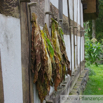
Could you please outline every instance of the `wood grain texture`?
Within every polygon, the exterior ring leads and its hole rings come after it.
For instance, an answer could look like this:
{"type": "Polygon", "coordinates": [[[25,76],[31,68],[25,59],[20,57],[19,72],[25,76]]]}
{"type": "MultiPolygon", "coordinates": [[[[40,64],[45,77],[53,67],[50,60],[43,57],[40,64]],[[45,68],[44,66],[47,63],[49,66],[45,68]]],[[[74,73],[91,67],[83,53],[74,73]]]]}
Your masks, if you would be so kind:
{"type": "Polygon", "coordinates": [[[34,89],[33,91],[34,88],[33,83],[34,85],[33,81],[34,79],[34,75],[31,70],[31,64],[30,66],[31,62],[31,44],[32,38],[31,40],[32,29],[31,18],[32,20],[31,15],[31,7],[28,6],[27,9],[28,13],[27,14],[28,22],[27,20],[28,24],[27,22],[28,26],[28,32],[29,36],[28,34],[29,44],[29,85],[30,99],[30,103],[34,103],[34,89]]]}
{"type": "Polygon", "coordinates": [[[96,0],[85,0],[84,3],[87,3],[87,9],[84,10],[84,13],[95,13],[96,11],[96,0]]]}
{"type": "Polygon", "coordinates": [[[3,82],[2,73],[1,60],[1,50],[0,53],[0,103],[4,103],[4,99],[3,86],[3,82]]]}
{"type": "Polygon", "coordinates": [[[59,8],[58,6],[59,10],[58,8],[59,13],[59,23],[61,26],[62,28],[62,21],[60,23],[60,20],[64,20],[63,19],[63,1],[61,0],[57,1],[59,2],[59,6],[58,4],[59,8]]]}
{"type": "Polygon", "coordinates": [[[23,93],[23,103],[30,103],[30,88],[29,81],[30,83],[29,77],[30,73],[29,75],[29,39],[28,34],[29,36],[28,32],[29,34],[28,27],[28,20],[27,16],[28,18],[27,13],[27,3],[23,2],[20,3],[20,9],[21,7],[20,11],[21,19],[20,17],[21,27],[21,55],[22,69],[22,79],[23,93]]]}
{"type": "Polygon", "coordinates": [[[0,0],[0,13],[5,15],[8,16],[12,16],[18,18],[20,17],[19,6],[19,0],[0,0]]]}
{"type": "MultiPolygon", "coordinates": [[[[45,0],[45,13],[48,12],[50,12],[50,0],[45,0]]],[[[50,15],[49,14],[45,14],[45,19],[44,17],[45,20],[44,21],[47,25],[49,31],[50,23],[50,15]]]]}

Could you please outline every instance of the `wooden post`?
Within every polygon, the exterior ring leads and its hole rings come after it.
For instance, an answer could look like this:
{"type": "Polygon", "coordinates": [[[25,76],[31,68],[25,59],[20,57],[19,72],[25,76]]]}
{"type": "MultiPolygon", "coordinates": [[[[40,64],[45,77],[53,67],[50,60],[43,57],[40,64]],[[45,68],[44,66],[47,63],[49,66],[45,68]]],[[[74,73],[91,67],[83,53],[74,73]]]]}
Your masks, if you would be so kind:
{"type": "Polygon", "coordinates": [[[72,39],[71,41],[72,36],[71,35],[73,34],[70,34],[74,31],[72,31],[73,27],[72,29],[72,23],[70,17],[70,5],[69,7],[70,3],[69,0],[67,0],[68,12],[68,17],[69,25],[70,37],[70,44],[71,48],[70,46],[71,52],[71,63],[70,61],[71,67],[71,73],[72,71],[72,39]]]}
{"type": "Polygon", "coordinates": [[[81,23],[82,25],[81,18],[82,20],[81,13],[82,13],[81,10],[81,0],[80,1],[80,72],[81,70],[81,48],[82,50],[81,45],[81,40],[82,34],[82,30],[81,23]]]}
{"type": "Polygon", "coordinates": [[[74,56],[74,70],[75,68],[75,32],[74,23],[75,25],[74,21],[75,23],[74,18],[74,4],[75,4],[74,0],[73,1],[73,38],[74,46],[73,44],[74,48],[73,46],[74,50],[74,54],[73,52],[74,56]]]}
{"type": "Polygon", "coordinates": [[[80,10],[81,10],[80,7],[80,2],[81,4],[80,0],[78,0],[78,28],[77,41],[77,47],[78,55],[77,53],[78,63],[78,68],[80,65],[80,49],[81,51],[80,45],[80,41],[78,37],[80,37],[80,29],[81,25],[80,20],[81,20],[81,16],[80,13],[81,15],[80,10]]]}
{"type": "Polygon", "coordinates": [[[31,103],[30,98],[30,81],[29,83],[30,79],[30,73],[29,68],[30,70],[29,65],[29,32],[28,27],[29,29],[28,22],[28,13],[27,15],[28,12],[27,7],[27,3],[23,2],[21,2],[20,5],[20,12],[21,18],[20,16],[21,30],[21,61],[22,65],[21,63],[22,67],[22,79],[23,93],[23,103],[31,103]]]}
{"type": "MultiPolygon", "coordinates": [[[[32,19],[31,14],[32,16],[31,11],[31,6],[36,6],[37,3],[35,2],[31,2],[33,3],[29,3],[27,9],[27,16],[28,28],[28,32],[29,36],[28,34],[29,42],[29,95],[30,103],[34,103],[34,94],[33,87],[34,89],[33,85],[34,85],[33,81],[34,77],[33,79],[34,75],[30,69],[31,67],[30,63],[31,65],[31,38],[32,40],[31,36],[32,32],[32,28],[31,19],[32,19]]],[[[38,8],[38,13],[39,11],[39,6],[38,8]]],[[[39,0],[38,0],[38,4],[39,4],[39,0]]]]}
{"type": "Polygon", "coordinates": [[[21,19],[21,49],[22,65],[22,71],[23,87],[23,103],[34,103],[34,99],[33,84],[33,75],[30,69],[31,57],[31,33],[32,29],[31,18],[31,6],[36,6],[36,2],[32,2],[31,4],[31,2],[27,4],[28,3],[21,2],[20,5],[21,9],[20,10],[21,16],[20,21],[21,19]]]}
{"type": "Polygon", "coordinates": [[[63,14],[63,0],[58,0],[58,4],[59,12],[59,23],[62,28],[62,26],[63,14]]]}
{"type": "Polygon", "coordinates": [[[78,52],[77,51],[77,25],[78,13],[78,0],[75,0],[74,5],[74,10],[75,8],[74,13],[75,13],[74,20],[75,21],[74,24],[73,29],[74,27],[74,33],[76,37],[75,38],[75,48],[74,46],[75,50],[74,53],[75,51],[75,66],[76,70],[77,68],[76,69],[78,61],[77,58],[78,60],[77,56],[78,52]],[[76,7],[76,5],[77,5],[77,6],[76,7]],[[76,18],[76,19],[75,20],[75,18],[76,18]],[[75,22],[76,22],[76,23],[75,24],[75,22]]]}
{"type": "Polygon", "coordinates": [[[3,87],[3,83],[2,72],[1,59],[1,50],[0,53],[0,103],[4,103],[4,96],[3,87]]]}
{"type": "Polygon", "coordinates": [[[92,20],[92,38],[95,38],[95,30],[96,32],[95,24],[95,20],[92,20]]]}
{"type": "Polygon", "coordinates": [[[49,15],[50,11],[50,0],[45,0],[45,19],[44,21],[47,25],[49,31],[50,25],[50,13],[49,15]]]}

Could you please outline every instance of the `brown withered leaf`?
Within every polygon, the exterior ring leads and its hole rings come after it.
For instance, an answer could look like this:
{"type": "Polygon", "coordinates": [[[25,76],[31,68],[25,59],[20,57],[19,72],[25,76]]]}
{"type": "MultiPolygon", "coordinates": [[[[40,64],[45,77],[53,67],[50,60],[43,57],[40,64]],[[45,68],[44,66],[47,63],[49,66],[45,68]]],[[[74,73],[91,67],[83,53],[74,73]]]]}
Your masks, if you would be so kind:
{"type": "MultiPolygon", "coordinates": [[[[70,76],[71,75],[70,64],[69,60],[68,59],[66,51],[65,44],[63,40],[63,37],[60,37],[63,35],[59,33],[61,32],[58,31],[58,37],[60,45],[60,48],[62,55],[63,64],[66,64],[67,70],[67,72],[70,76]]],[[[63,69],[63,72],[65,72],[66,69],[63,69]]],[[[63,78],[65,74],[65,73],[63,73],[63,78]]],[[[60,29],[61,29],[61,28],[60,27],[60,29]]]]}
{"type": "Polygon", "coordinates": [[[37,23],[37,18],[35,14],[33,12],[32,15],[33,20],[32,25],[32,39],[31,43],[32,41],[31,45],[32,43],[31,48],[31,67],[32,71],[34,74],[34,83],[37,81],[38,77],[38,73],[41,67],[41,38],[40,29],[37,23]]]}

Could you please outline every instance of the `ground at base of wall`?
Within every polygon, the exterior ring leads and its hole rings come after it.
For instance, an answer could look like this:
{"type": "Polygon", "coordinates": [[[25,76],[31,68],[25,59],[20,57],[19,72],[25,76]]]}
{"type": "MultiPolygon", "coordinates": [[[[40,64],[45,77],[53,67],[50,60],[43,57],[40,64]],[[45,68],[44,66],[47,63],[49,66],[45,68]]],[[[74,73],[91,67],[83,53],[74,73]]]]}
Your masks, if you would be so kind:
{"type": "Polygon", "coordinates": [[[76,83],[73,88],[69,94],[70,95],[82,95],[85,88],[88,80],[88,76],[89,70],[88,69],[84,69],[78,79],[76,83]]]}

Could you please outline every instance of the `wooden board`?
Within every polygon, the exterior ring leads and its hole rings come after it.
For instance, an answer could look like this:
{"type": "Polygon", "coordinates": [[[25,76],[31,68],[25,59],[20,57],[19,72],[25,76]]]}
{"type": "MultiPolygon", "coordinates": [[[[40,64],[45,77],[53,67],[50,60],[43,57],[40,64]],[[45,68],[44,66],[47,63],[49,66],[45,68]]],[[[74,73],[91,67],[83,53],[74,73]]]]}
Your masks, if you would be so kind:
{"type": "Polygon", "coordinates": [[[96,0],[85,0],[84,3],[87,3],[87,9],[84,10],[84,13],[96,13],[96,0]]]}
{"type": "Polygon", "coordinates": [[[29,36],[28,32],[29,33],[28,29],[28,25],[27,10],[27,3],[23,2],[20,3],[20,9],[21,7],[20,11],[21,15],[20,22],[21,20],[21,56],[22,70],[22,79],[23,93],[23,103],[30,103],[30,93],[29,78],[29,41],[28,34],[29,36]]]}
{"type": "Polygon", "coordinates": [[[3,86],[3,82],[2,73],[1,60],[1,50],[0,53],[0,103],[4,103],[4,99],[3,86]]]}
{"type": "Polygon", "coordinates": [[[23,2],[20,3],[20,9],[21,7],[20,11],[21,15],[20,13],[21,17],[20,19],[21,23],[21,52],[22,68],[22,76],[23,92],[23,103],[34,103],[34,99],[33,86],[33,75],[30,70],[30,58],[31,60],[30,56],[31,48],[30,50],[31,45],[30,47],[31,43],[31,31],[30,18],[31,12],[29,6],[28,7],[27,3],[23,2]]]}

